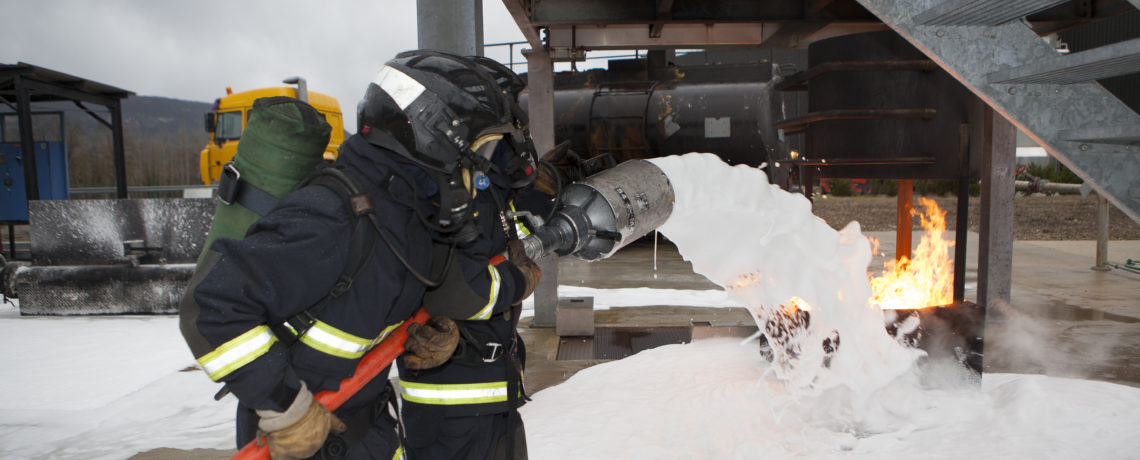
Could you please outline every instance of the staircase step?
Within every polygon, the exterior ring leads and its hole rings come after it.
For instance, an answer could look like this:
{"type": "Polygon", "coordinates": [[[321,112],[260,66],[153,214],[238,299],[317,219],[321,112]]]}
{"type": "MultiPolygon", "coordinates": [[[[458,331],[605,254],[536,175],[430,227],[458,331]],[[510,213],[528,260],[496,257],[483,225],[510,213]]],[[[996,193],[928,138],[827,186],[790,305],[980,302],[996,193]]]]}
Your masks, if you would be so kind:
{"type": "Polygon", "coordinates": [[[1127,124],[1125,125],[1115,125],[1065,130],[1060,132],[1059,136],[1066,141],[1123,145],[1140,145],[1140,124],[1127,124]]]}
{"type": "MultiPolygon", "coordinates": [[[[995,69],[1028,69],[1041,64],[1059,66],[1041,70],[1056,70],[1082,64],[1107,60],[1078,56],[1084,53],[1130,56],[1135,54],[1134,41],[1120,42],[1100,50],[1093,49],[1068,56],[1059,56],[1056,49],[1033,31],[1028,25],[1018,21],[983,27],[933,27],[915,21],[925,14],[929,23],[967,14],[955,12],[953,6],[973,5],[975,9],[991,9],[1000,3],[1002,12],[1012,8],[1012,1],[968,2],[937,0],[856,0],[861,5],[910,42],[1080,177],[1102,196],[1136,222],[1140,223],[1140,162],[1137,155],[1138,146],[1133,144],[1140,121],[1140,115],[1096,82],[1078,79],[1079,83],[1046,85],[1032,84],[993,84],[995,69]]],[[[1127,65],[1114,61],[1110,65],[1114,74],[1127,65]]],[[[1008,80],[1038,73],[1009,74],[1008,80]]],[[[1018,4],[1022,6],[1036,2],[1026,1],[1018,4]]]]}
{"type": "Polygon", "coordinates": [[[1068,0],[1022,0],[1018,1],[1000,0],[952,0],[942,2],[919,14],[915,17],[914,22],[919,25],[972,25],[993,26],[1002,24],[1052,7],[1066,2],[1068,0]]]}
{"type": "Polygon", "coordinates": [[[1034,84],[1039,83],[1062,84],[1073,84],[1135,73],[1140,73],[1140,37],[1064,56],[1058,56],[1054,59],[1049,59],[990,74],[988,79],[992,83],[1015,84],[1034,84]]]}

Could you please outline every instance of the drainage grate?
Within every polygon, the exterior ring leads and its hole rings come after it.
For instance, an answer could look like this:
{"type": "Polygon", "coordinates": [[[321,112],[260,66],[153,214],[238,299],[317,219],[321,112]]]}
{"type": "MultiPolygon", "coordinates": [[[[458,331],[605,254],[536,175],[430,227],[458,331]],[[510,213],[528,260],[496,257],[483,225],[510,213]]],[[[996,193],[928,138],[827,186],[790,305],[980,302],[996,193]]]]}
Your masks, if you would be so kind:
{"type": "Polygon", "coordinates": [[[644,350],[658,347],[663,345],[689,343],[691,339],[691,328],[687,326],[677,326],[673,327],[597,327],[593,337],[561,337],[556,360],[609,359],[621,359],[644,350]]]}

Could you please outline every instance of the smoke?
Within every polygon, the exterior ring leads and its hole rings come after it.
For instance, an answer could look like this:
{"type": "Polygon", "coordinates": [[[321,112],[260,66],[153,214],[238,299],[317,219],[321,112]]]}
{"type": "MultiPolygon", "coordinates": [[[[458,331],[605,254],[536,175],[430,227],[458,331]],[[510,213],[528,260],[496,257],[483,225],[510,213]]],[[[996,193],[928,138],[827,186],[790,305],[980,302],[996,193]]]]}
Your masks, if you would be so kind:
{"type": "Polygon", "coordinates": [[[1058,377],[1081,378],[1110,378],[1116,376],[1104,368],[1118,356],[1115,352],[1125,334],[1135,333],[1135,328],[1126,323],[1106,322],[1078,307],[1058,304],[1039,306],[1029,312],[1002,301],[994,301],[988,306],[985,360],[987,372],[1035,373],[1058,377]],[[1065,319],[1049,318],[1057,315],[1065,319]]]}

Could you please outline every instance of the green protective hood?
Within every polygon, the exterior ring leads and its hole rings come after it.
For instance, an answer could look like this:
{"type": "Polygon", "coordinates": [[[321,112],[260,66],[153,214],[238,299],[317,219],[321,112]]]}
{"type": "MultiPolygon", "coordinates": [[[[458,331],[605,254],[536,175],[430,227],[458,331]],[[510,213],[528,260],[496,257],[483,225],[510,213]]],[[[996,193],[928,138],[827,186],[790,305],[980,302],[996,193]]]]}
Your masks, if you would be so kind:
{"type": "MultiPolygon", "coordinates": [[[[248,114],[248,120],[244,129],[233,161],[235,169],[240,173],[240,179],[278,198],[284,198],[322,162],[323,153],[328,144],[332,128],[320,113],[308,104],[296,99],[287,97],[269,97],[256,100],[248,114]]],[[[242,239],[252,224],[262,217],[236,202],[228,205],[219,202],[198,263],[217,238],[242,239]]]]}

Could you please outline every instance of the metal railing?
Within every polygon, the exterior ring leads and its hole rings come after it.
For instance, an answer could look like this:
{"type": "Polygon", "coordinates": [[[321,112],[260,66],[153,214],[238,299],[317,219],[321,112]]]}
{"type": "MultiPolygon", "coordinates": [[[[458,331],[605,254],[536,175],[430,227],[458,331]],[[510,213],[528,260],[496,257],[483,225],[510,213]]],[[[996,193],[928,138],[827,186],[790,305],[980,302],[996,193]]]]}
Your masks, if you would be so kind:
{"type": "MultiPolygon", "coordinates": [[[[128,191],[134,198],[139,196],[134,194],[151,196],[160,195],[172,197],[184,197],[187,190],[206,189],[211,190],[210,196],[212,196],[212,191],[217,186],[191,185],[159,185],[157,186],[132,186],[128,187],[128,191]]],[[[87,198],[103,196],[112,196],[116,194],[116,187],[110,186],[105,187],[70,187],[69,194],[71,198],[87,198]]]]}
{"type": "MultiPolygon", "coordinates": [[[[521,61],[515,61],[515,56],[514,51],[516,45],[528,45],[527,41],[518,41],[514,42],[507,42],[484,44],[484,48],[494,48],[507,46],[509,56],[506,65],[513,71],[519,72],[514,66],[519,65],[524,66],[523,71],[527,70],[525,67],[527,63],[525,60],[521,61]]],[[[586,56],[583,61],[589,61],[620,58],[630,58],[641,59],[640,50],[633,50],[633,54],[608,55],[600,56],[586,56]]],[[[572,70],[576,70],[573,62],[571,62],[572,70]]]]}

